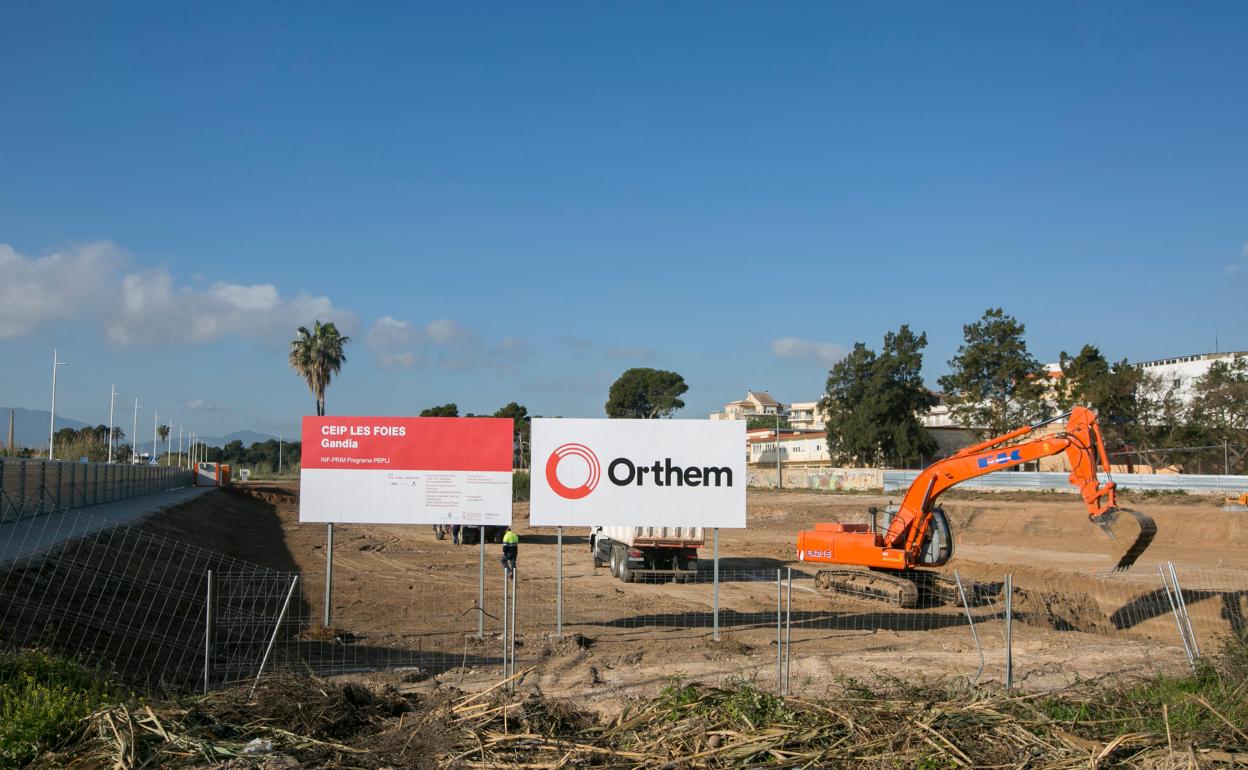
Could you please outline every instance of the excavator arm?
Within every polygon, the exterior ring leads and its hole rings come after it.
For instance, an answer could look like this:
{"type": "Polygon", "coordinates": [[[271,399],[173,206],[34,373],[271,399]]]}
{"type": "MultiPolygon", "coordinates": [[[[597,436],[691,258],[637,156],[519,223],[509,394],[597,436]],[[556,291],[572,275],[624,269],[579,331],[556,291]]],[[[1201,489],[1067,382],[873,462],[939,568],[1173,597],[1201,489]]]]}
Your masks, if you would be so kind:
{"type": "Polygon", "coordinates": [[[1036,425],[1023,427],[999,437],[967,447],[950,457],[935,463],[922,471],[909,488],[883,539],[886,546],[914,550],[925,534],[932,506],[943,492],[964,481],[1044,458],[1064,453],[1072,469],[1068,480],[1079,490],[1093,520],[1117,507],[1115,486],[1112,481],[1100,482],[1098,468],[1108,474],[1106,455],[1094,412],[1084,407],[1076,407],[1067,414],[1036,425]],[[1068,418],[1063,432],[1024,443],[1008,444],[1062,418],[1068,418]]]}

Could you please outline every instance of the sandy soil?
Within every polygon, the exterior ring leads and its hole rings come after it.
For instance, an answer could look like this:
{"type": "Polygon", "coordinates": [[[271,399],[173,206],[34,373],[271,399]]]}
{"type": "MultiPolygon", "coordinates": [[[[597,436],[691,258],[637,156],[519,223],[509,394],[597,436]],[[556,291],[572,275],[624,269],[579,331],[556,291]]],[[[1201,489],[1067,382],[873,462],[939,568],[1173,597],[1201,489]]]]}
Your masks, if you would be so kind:
{"type": "MultiPolygon", "coordinates": [[[[823,690],[840,677],[880,673],[933,678],[974,676],[981,662],[962,607],[901,610],[816,593],[811,566],[793,562],[795,533],[820,521],[866,521],[866,507],[887,502],[886,496],[754,491],[749,494],[749,529],[721,532],[721,640],[713,641],[709,546],[704,553],[705,583],[623,584],[592,566],[583,530],[567,529],[563,539],[563,639],[556,638],[556,530],[527,528],[527,503],[515,506],[517,530],[521,537],[518,633],[520,668],[534,667],[523,685],[606,708],[623,693],[649,694],[677,675],[706,682],[742,677],[773,684],[776,676],[776,570],[794,569],[791,686],[797,692],[823,690]]],[[[961,496],[945,501],[957,539],[955,557],[948,566],[969,583],[999,584],[1007,572],[1014,574],[1016,622],[1013,629],[1015,682],[1030,688],[1056,688],[1075,678],[1180,665],[1184,657],[1156,567],[1162,561],[1178,563],[1197,636],[1206,644],[1242,623],[1248,607],[1248,517],[1219,510],[1222,500],[1134,500],[1129,503],[1155,517],[1159,536],[1132,572],[1118,576],[1094,575],[1113,566],[1119,546],[1091,526],[1075,496],[1009,494],[961,496]]],[[[445,664],[433,667],[434,679],[469,687],[495,682],[502,583],[498,545],[486,545],[486,639],[475,640],[478,548],[436,540],[429,526],[340,526],[335,529],[334,627],[344,646],[361,643],[436,651],[445,664]]],[[[167,532],[266,566],[303,572],[302,613],[313,627],[319,617],[324,586],[325,526],[297,523],[297,486],[278,488],[253,483],[244,505],[236,492],[220,492],[149,523],[167,532]]],[[[1005,656],[1000,596],[970,610],[986,657],[981,679],[1001,679],[1005,656]]]]}

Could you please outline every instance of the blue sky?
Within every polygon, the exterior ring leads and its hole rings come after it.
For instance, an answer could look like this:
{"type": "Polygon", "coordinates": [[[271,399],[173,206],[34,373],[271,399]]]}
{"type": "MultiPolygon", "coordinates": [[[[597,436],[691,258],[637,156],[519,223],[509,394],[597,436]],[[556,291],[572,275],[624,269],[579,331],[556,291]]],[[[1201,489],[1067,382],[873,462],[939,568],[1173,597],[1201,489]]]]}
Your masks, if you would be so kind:
{"type": "Polygon", "coordinates": [[[800,3],[116,4],[4,3],[0,28],[0,403],[46,409],[52,347],[62,350],[58,412],[88,420],[105,420],[110,382],[178,422],[212,435],[243,428],[290,434],[313,402],[284,361],[294,326],[316,317],[334,319],[353,337],[347,368],[328,393],[329,412],[409,414],[445,400],[480,413],[517,399],[535,413],[600,417],[610,382],[629,365],[677,369],[691,384],[683,417],[700,417],[752,387],[788,400],[815,400],[839,351],[906,323],[929,334],[926,375],[933,384],[960,343],[962,326],[998,304],[1027,324],[1029,347],[1043,361],[1092,341],[1112,357],[1151,358],[1248,346],[1248,45],[1248,7],[1241,3],[897,4],[800,3]]]}

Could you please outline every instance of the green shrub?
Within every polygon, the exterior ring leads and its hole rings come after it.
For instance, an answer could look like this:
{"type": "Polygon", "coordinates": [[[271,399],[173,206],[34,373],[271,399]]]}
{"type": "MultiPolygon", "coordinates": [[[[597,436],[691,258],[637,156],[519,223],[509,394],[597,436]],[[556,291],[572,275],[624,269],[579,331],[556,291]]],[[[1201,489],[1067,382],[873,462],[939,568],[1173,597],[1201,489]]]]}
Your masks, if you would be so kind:
{"type": "Polygon", "coordinates": [[[37,650],[0,653],[0,769],[21,767],[42,752],[55,747],[70,737],[80,728],[82,719],[117,696],[116,690],[107,680],[75,661],[37,650]]]}
{"type": "Polygon", "coordinates": [[[530,473],[526,471],[513,472],[513,502],[522,502],[529,501],[530,497],[530,473]]]}

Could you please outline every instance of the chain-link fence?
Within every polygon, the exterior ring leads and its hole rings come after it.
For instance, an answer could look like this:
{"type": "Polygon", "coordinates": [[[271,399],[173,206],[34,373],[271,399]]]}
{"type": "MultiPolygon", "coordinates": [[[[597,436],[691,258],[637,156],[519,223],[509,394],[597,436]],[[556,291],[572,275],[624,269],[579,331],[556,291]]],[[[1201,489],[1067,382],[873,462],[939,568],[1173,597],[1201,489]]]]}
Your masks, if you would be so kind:
{"type": "Polygon", "coordinates": [[[466,686],[489,686],[504,677],[504,654],[511,654],[513,671],[547,691],[656,682],[676,674],[743,679],[790,692],[818,691],[845,676],[954,677],[1041,689],[1060,686],[1075,678],[1180,668],[1215,650],[1223,637],[1248,631],[1248,569],[1161,564],[1113,574],[1080,575],[1019,569],[1018,574],[989,574],[978,564],[928,579],[914,608],[890,604],[850,576],[829,581],[817,564],[780,564],[716,570],[708,559],[696,574],[642,576],[630,583],[613,578],[606,567],[558,571],[547,561],[552,552],[526,551],[505,609],[503,572],[491,550],[483,566],[439,555],[419,563],[403,554],[398,540],[390,557],[376,540],[343,538],[336,561],[330,625],[323,625],[324,575],[267,569],[161,535],[148,522],[102,529],[88,512],[58,511],[26,526],[0,529],[50,545],[36,550],[0,541],[0,553],[19,554],[0,565],[0,646],[41,646],[79,656],[129,682],[162,689],[194,690],[254,679],[263,671],[296,670],[328,675],[358,671],[392,671],[408,682],[434,677],[466,686]],[[504,636],[504,617],[512,624],[512,636],[504,636]]]}
{"type": "Polygon", "coordinates": [[[165,491],[189,485],[191,480],[190,471],[175,467],[55,461],[24,458],[0,457],[0,523],[38,516],[52,511],[83,507],[165,491]]]}

